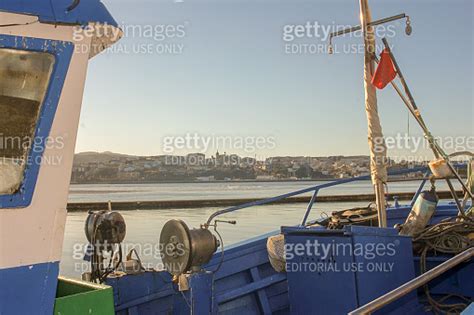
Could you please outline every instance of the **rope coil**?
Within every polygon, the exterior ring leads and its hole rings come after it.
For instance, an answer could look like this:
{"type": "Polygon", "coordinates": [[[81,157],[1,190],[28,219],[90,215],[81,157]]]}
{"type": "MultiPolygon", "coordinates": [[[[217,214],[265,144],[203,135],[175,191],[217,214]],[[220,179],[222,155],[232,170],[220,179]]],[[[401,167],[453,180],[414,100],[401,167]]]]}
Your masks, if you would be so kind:
{"type": "MultiPolygon", "coordinates": [[[[457,254],[469,248],[474,247],[474,239],[471,238],[474,231],[474,220],[470,217],[462,216],[464,217],[451,218],[443,221],[435,225],[427,227],[419,233],[413,237],[414,247],[421,251],[420,258],[420,270],[423,275],[427,270],[427,263],[426,259],[428,252],[436,254],[438,253],[449,254],[457,254]]],[[[436,300],[431,296],[428,285],[425,285],[423,288],[428,301],[432,308],[432,311],[436,314],[458,314],[468,306],[471,300],[463,296],[455,294],[450,294],[436,300]],[[446,304],[445,301],[451,298],[456,298],[463,302],[446,304]]]]}

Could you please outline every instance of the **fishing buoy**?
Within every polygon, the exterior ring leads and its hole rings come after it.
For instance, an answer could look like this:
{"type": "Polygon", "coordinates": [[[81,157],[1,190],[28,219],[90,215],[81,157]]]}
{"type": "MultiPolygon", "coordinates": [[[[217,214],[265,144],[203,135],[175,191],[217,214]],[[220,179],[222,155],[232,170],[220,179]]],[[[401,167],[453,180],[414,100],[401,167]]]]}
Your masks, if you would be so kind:
{"type": "Polygon", "coordinates": [[[437,178],[446,178],[450,177],[454,175],[448,165],[446,160],[443,158],[438,158],[440,159],[436,159],[429,162],[429,167],[433,175],[437,178]]]}
{"type": "Polygon", "coordinates": [[[429,191],[423,191],[418,197],[412,209],[405,222],[402,226],[400,231],[400,235],[412,236],[416,234],[422,230],[429,222],[434,213],[439,199],[434,188],[429,191]]]}

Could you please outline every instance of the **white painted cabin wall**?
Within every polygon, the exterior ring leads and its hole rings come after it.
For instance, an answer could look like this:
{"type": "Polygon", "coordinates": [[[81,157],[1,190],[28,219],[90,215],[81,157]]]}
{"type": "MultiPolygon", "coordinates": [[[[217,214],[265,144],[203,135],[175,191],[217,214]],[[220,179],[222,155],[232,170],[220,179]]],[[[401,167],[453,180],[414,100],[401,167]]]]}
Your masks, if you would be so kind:
{"type": "MultiPolygon", "coordinates": [[[[81,106],[89,56],[87,51],[79,49],[73,54],[50,134],[50,137],[62,137],[64,145],[63,149],[55,148],[47,148],[44,153],[44,160],[49,161],[55,159],[60,162],[56,165],[47,164],[41,166],[32,202],[29,207],[17,209],[0,209],[0,269],[48,262],[59,261],[61,256],[66,216],[66,207],[81,106]]],[[[72,41],[73,26],[56,26],[49,24],[33,23],[28,25],[0,28],[0,34],[23,36],[66,41],[72,41]]],[[[35,20],[36,17],[0,12],[0,21],[10,23],[24,24],[35,20]]],[[[76,45],[90,45],[91,38],[85,37],[82,42],[77,42],[76,45]]]]}

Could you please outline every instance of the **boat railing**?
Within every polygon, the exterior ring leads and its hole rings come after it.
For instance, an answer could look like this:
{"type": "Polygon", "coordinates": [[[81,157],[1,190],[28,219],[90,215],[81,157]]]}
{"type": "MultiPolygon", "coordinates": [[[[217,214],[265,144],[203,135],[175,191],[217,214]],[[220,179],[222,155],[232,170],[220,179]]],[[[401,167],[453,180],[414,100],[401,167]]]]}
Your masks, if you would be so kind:
{"type": "Polygon", "coordinates": [[[404,296],[410,292],[426,284],[432,280],[462,263],[471,259],[474,255],[474,248],[471,247],[453,257],[446,261],[423,274],[411,280],[391,291],[368,303],[350,312],[349,315],[370,314],[374,312],[404,296]]]}
{"type": "MultiPolygon", "coordinates": [[[[284,194],[269,198],[254,201],[234,206],[214,212],[208,219],[204,226],[211,226],[212,220],[221,215],[239,210],[256,206],[270,204],[285,199],[306,193],[313,192],[312,196],[307,206],[302,220],[300,226],[306,225],[307,221],[317,197],[320,191],[327,188],[345,184],[357,181],[369,180],[371,176],[369,174],[356,177],[348,178],[331,181],[323,184],[313,186],[299,190],[284,194]]],[[[412,205],[421,192],[427,180],[427,177],[430,173],[429,168],[425,167],[417,167],[415,168],[399,170],[389,172],[389,176],[401,175],[418,172],[424,173],[425,175],[411,202],[412,205]]]]}

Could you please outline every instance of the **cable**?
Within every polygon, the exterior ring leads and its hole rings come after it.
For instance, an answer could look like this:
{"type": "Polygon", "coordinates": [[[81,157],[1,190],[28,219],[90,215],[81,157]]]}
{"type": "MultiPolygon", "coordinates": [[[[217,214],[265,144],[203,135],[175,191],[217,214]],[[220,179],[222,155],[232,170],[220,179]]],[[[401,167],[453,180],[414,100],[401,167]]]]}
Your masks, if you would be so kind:
{"type": "Polygon", "coordinates": [[[4,24],[0,25],[0,29],[2,27],[7,27],[24,26],[38,23],[40,21],[36,20],[36,21],[24,23],[20,23],[4,24]]]}
{"type": "Polygon", "coordinates": [[[224,259],[224,244],[223,239],[220,233],[218,232],[217,227],[217,222],[215,222],[214,229],[214,230],[216,233],[218,235],[221,247],[221,257],[219,263],[217,267],[214,271],[212,271],[213,274],[217,273],[217,272],[221,267],[223,263],[224,259]]]}
{"type": "Polygon", "coordinates": [[[185,302],[189,308],[191,311],[192,309],[191,304],[187,299],[183,291],[180,291],[185,302]]]}
{"type": "Polygon", "coordinates": [[[135,247],[129,251],[129,253],[126,259],[128,260],[132,259],[132,254],[135,253],[135,256],[138,263],[141,269],[142,270],[146,270],[146,269],[143,265],[142,261],[135,247]]]}
{"type": "Polygon", "coordinates": [[[100,280],[100,283],[103,283],[107,277],[107,276],[113,272],[118,269],[119,266],[122,262],[122,249],[121,244],[118,244],[118,254],[119,256],[117,262],[113,268],[110,268],[111,264],[114,259],[116,253],[114,252],[116,251],[112,251],[112,254],[110,258],[109,265],[106,269],[106,270],[101,276],[99,280],[100,280]]]}

